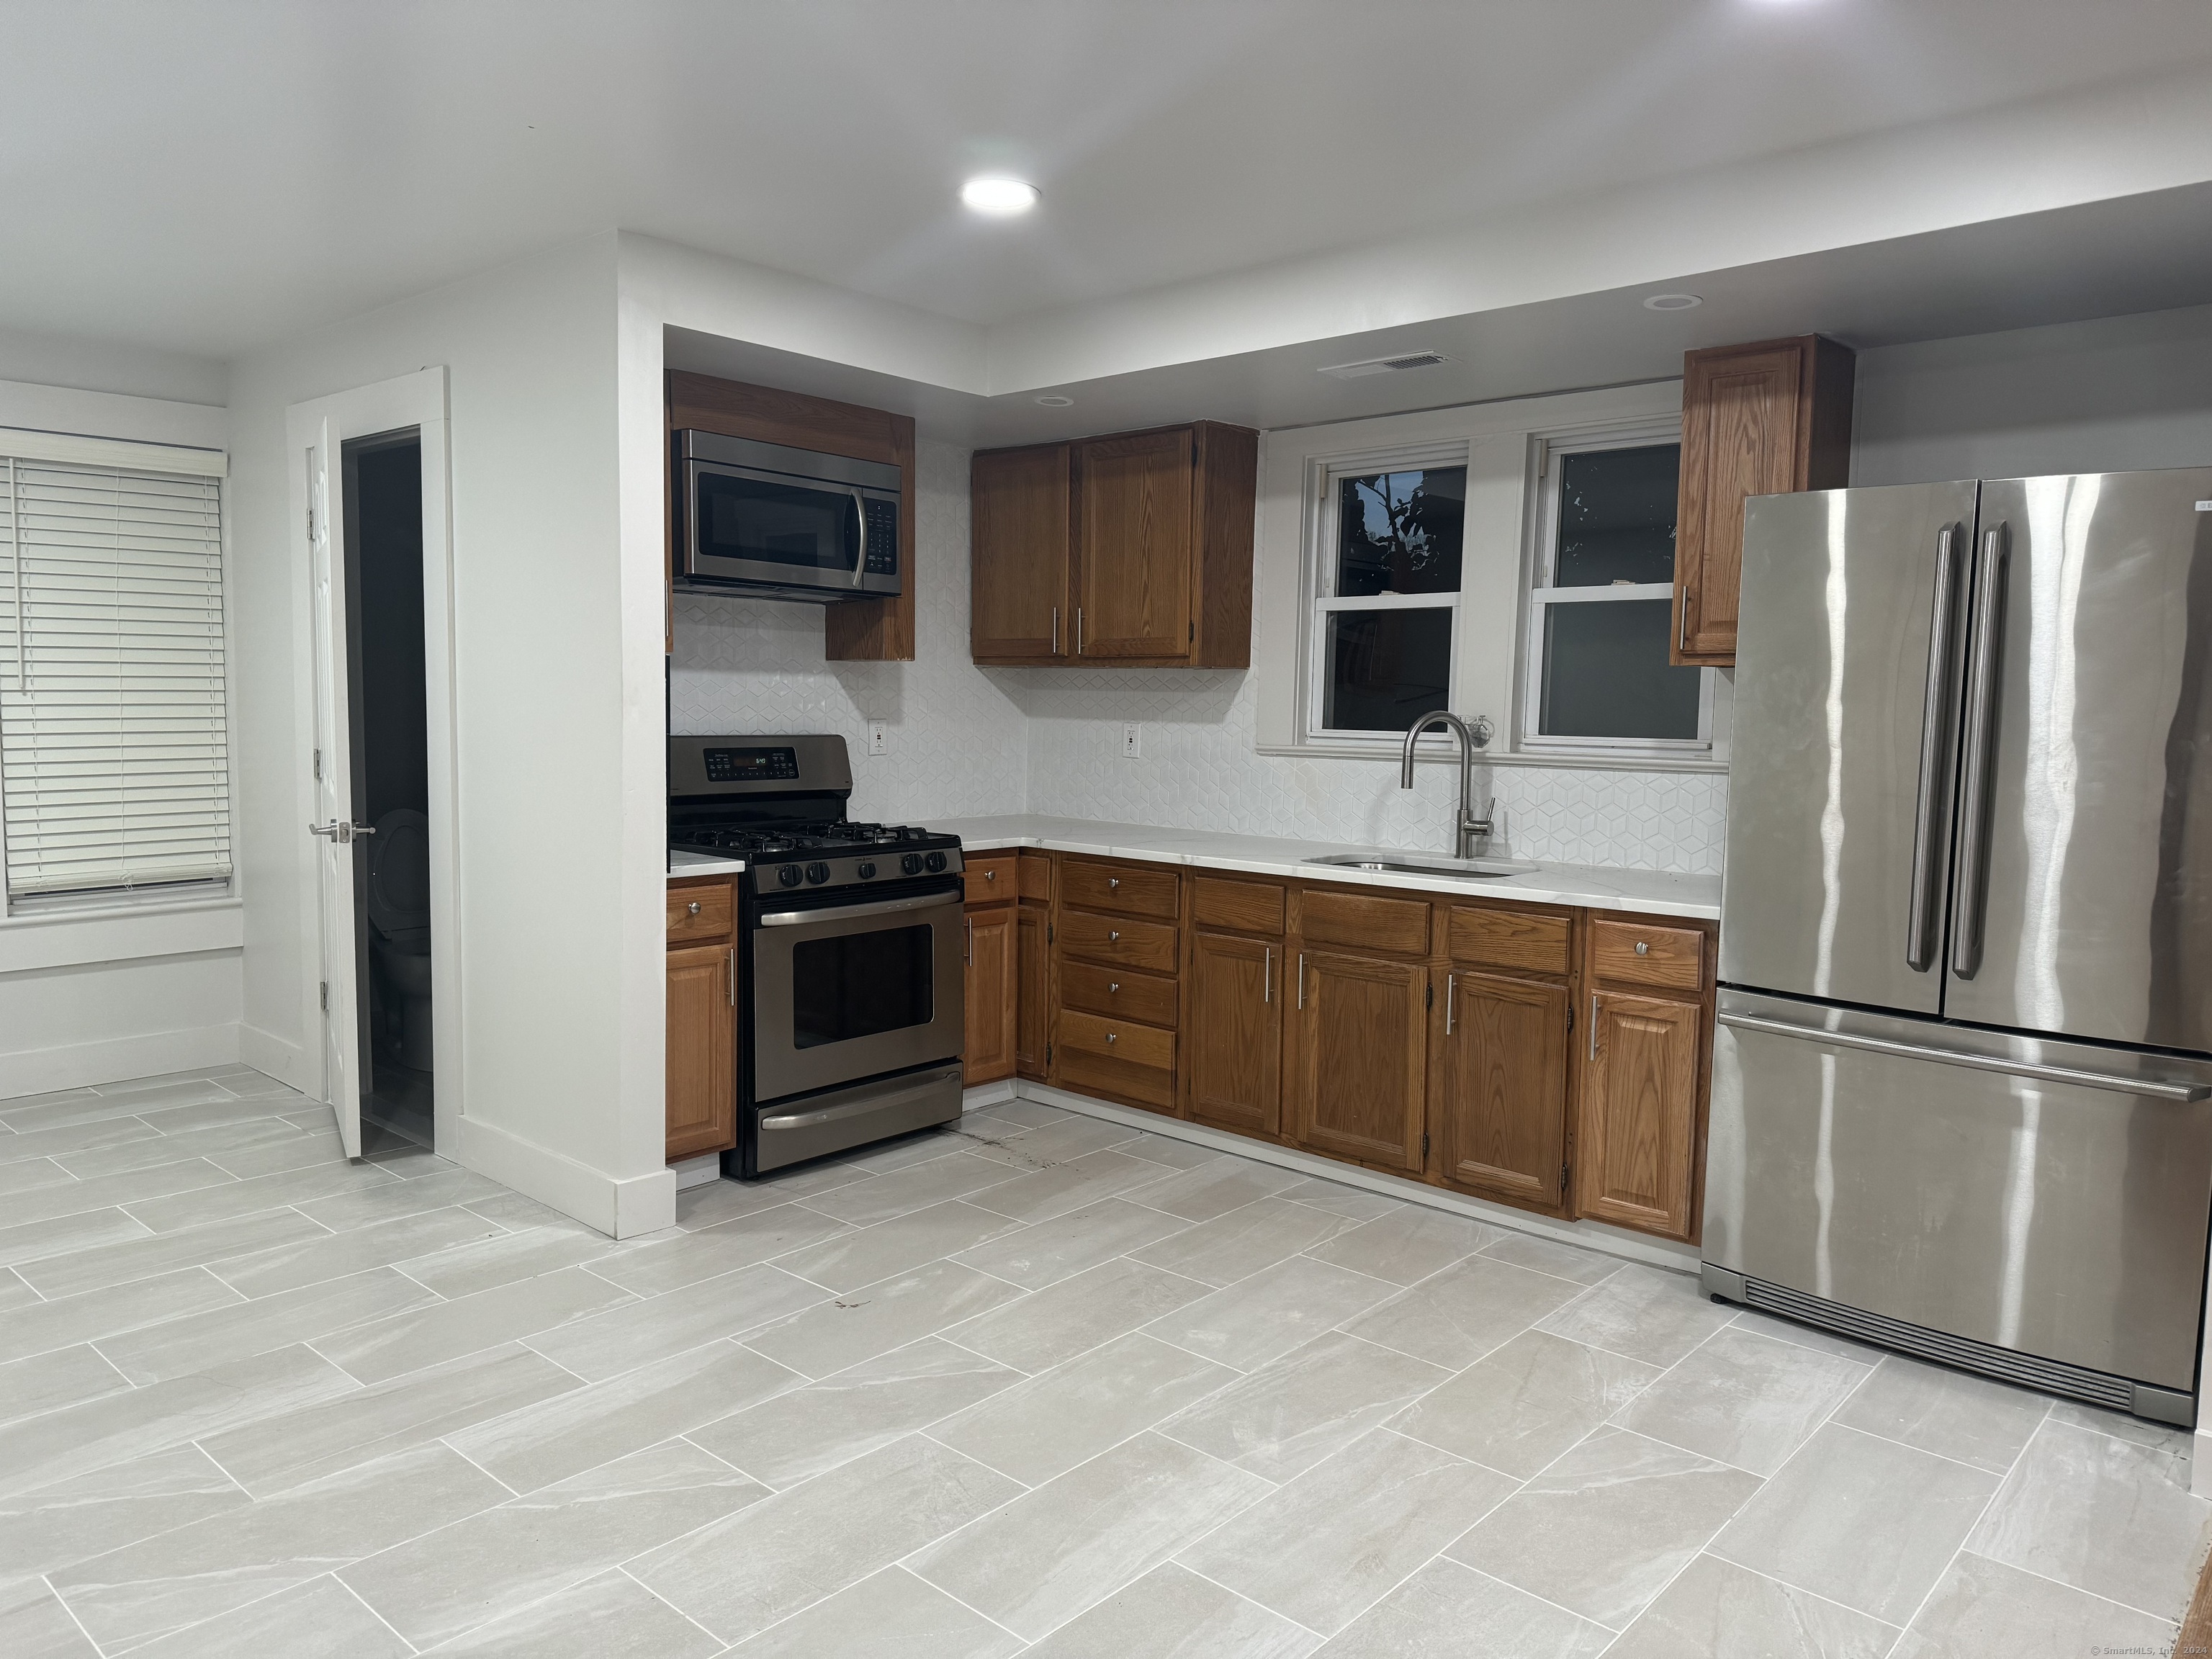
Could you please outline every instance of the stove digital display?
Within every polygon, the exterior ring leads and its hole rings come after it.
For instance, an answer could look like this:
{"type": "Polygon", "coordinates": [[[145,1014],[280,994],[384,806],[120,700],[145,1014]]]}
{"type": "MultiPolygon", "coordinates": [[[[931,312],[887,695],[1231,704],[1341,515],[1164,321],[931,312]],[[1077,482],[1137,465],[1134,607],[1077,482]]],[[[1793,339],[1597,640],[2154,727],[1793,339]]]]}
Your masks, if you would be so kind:
{"type": "Polygon", "coordinates": [[[707,781],[713,783],[759,781],[795,781],[799,777],[794,749],[788,747],[767,748],[714,748],[702,750],[707,781]]]}

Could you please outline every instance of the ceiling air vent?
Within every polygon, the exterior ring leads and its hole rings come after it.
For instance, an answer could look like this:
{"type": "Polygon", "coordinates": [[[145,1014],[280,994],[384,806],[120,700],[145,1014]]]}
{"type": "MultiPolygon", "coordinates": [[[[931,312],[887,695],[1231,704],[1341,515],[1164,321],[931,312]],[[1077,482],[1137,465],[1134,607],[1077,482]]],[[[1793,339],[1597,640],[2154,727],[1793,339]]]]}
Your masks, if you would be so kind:
{"type": "Polygon", "coordinates": [[[1317,370],[1321,374],[1341,380],[1349,380],[1436,366],[1449,361],[1443,355],[1431,350],[1418,350],[1379,358],[1324,367],[1317,370]]]}

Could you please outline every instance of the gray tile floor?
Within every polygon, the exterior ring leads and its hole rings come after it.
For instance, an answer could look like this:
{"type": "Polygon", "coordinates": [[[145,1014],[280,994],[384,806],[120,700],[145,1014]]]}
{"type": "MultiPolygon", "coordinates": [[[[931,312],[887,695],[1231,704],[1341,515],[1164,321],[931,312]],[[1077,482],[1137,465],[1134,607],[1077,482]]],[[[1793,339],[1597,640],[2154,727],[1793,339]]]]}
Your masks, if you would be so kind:
{"type": "Polygon", "coordinates": [[[1701,1300],[1692,1280],[1033,1103],[1007,1102],[942,1133],[750,1188],[721,1182],[684,1194],[677,1230],[620,1244],[404,1144],[348,1164],[322,1109],[238,1068],[0,1103],[0,1654],[40,1655],[878,1656],[880,1659],[1417,1656],[1929,1656],[2163,1651],[2191,1587],[2209,1506],[2188,1494],[2185,1436],[1906,1361],[1701,1300]]]}

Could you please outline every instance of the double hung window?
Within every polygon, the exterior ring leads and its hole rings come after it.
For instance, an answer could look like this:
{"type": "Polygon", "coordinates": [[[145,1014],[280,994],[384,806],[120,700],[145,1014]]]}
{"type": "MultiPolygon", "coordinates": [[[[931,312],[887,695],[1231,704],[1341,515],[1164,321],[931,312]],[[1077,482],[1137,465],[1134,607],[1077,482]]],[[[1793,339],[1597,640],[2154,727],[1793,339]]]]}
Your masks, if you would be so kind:
{"type": "Polygon", "coordinates": [[[1427,464],[1415,459],[1375,468],[1328,472],[1322,549],[1314,605],[1309,729],[1316,738],[1402,732],[1424,714],[1448,707],[1458,644],[1468,473],[1462,446],[1457,463],[1427,464]]]}
{"type": "MultiPolygon", "coordinates": [[[[143,890],[222,890],[231,879],[229,794],[219,455],[204,474],[0,454],[0,817],[4,819],[5,887],[11,909],[119,896],[143,890]]],[[[77,441],[83,449],[125,448],[77,441]]]]}

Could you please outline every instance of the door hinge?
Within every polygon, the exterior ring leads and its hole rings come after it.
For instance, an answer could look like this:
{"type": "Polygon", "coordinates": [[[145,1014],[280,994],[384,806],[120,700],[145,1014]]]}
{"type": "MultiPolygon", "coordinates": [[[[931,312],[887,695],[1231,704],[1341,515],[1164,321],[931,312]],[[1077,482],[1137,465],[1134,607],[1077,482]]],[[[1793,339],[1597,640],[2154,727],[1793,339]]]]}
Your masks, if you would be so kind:
{"type": "Polygon", "coordinates": [[[1430,983],[1425,988],[1425,1007],[1432,1008],[1434,998],[1433,994],[1434,989],[1433,984],[1430,983]]]}
{"type": "Polygon", "coordinates": [[[306,512],[306,526],[307,538],[312,544],[315,535],[315,519],[313,507],[310,506],[306,512]]]}
{"type": "Polygon", "coordinates": [[[329,985],[327,981],[322,981],[319,987],[319,1000],[320,1007],[323,1012],[327,1012],[329,1006],[329,985]]]}
{"type": "Polygon", "coordinates": [[[1431,1146],[1431,1138],[1429,1134],[1425,1133],[1422,1138],[1422,1155],[1425,1159],[1429,1156],[1431,1146]]]}
{"type": "Polygon", "coordinates": [[[1048,937],[1047,941],[1048,945],[1054,942],[1055,930],[1053,924],[1048,922],[1048,937]]]}
{"type": "Polygon", "coordinates": [[[1571,1035],[1574,1028],[1575,1019],[1575,1010],[1571,1001],[1567,1009],[1567,1031],[1571,1035]]]}
{"type": "Polygon", "coordinates": [[[1194,621],[1188,624],[1188,637],[1190,641],[1194,642],[1195,634],[1194,621]]]}
{"type": "Polygon", "coordinates": [[[1046,1061],[1048,1069],[1051,1066],[1054,1058],[1054,1046],[1048,1042],[1047,1047],[1046,1061]]]}
{"type": "Polygon", "coordinates": [[[1569,1190],[1571,1166],[1563,1163],[1560,1176],[1560,1190],[1563,1194],[1569,1190]]]}
{"type": "Polygon", "coordinates": [[[322,751],[318,748],[313,751],[313,775],[314,779],[319,781],[323,778],[322,751]]]}

